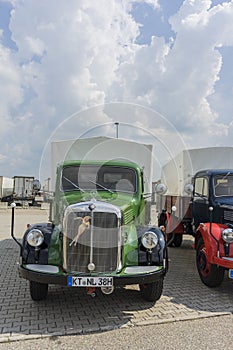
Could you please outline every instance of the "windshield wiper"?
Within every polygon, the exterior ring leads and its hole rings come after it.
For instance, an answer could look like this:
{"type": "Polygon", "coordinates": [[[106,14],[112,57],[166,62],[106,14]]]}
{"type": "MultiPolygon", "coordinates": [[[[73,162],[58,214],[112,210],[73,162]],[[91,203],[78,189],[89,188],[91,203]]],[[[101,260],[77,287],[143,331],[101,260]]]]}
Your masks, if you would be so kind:
{"type": "Polygon", "coordinates": [[[100,187],[105,190],[111,193],[111,194],[115,193],[113,191],[108,188],[107,188],[101,184],[97,183],[93,181],[89,180],[92,184],[96,184],[95,185],[100,187]]]}
{"type": "Polygon", "coordinates": [[[82,192],[86,192],[84,190],[80,188],[77,184],[74,183],[69,179],[64,176],[62,177],[76,188],[82,192]]]}

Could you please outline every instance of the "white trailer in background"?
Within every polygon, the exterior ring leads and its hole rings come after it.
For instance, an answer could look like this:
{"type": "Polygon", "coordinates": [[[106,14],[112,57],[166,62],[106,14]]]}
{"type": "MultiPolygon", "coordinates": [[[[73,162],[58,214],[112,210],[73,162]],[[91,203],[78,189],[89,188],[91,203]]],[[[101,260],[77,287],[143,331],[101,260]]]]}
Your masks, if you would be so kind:
{"type": "Polygon", "coordinates": [[[13,189],[13,199],[16,204],[23,205],[26,203],[32,205],[35,203],[35,199],[40,189],[40,182],[32,176],[14,176],[13,179],[14,184],[13,189]]]}
{"type": "Polygon", "coordinates": [[[0,201],[8,201],[8,198],[10,201],[10,199],[13,194],[13,179],[8,177],[0,176],[0,201]]]}
{"type": "Polygon", "coordinates": [[[209,169],[233,169],[233,147],[211,147],[207,148],[203,148],[184,150],[177,155],[171,160],[163,166],[161,173],[161,182],[167,185],[168,190],[166,195],[184,196],[188,194],[185,191],[185,185],[192,183],[192,178],[196,173],[197,171],[209,169]]]}

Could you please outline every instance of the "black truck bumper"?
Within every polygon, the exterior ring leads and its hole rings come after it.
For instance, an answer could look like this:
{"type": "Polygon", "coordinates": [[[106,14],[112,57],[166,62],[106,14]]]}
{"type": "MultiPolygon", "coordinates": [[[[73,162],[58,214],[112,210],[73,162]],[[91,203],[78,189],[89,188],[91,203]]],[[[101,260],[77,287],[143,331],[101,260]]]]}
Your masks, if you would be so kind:
{"type": "MultiPolygon", "coordinates": [[[[165,276],[167,269],[162,267],[154,267],[140,266],[140,273],[137,274],[135,269],[134,273],[126,273],[117,275],[105,274],[100,277],[113,277],[113,283],[114,287],[135,284],[145,284],[152,283],[165,276]],[[145,270],[145,272],[142,271],[145,270]]],[[[75,277],[77,275],[67,274],[60,274],[50,273],[46,272],[46,273],[38,271],[33,270],[20,265],[19,268],[19,273],[20,277],[28,280],[45,284],[56,284],[65,286],[69,286],[68,280],[70,276],[75,277]]],[[[86,276],[89,277],[93,277],[88,274],[81,274],[78,276],[82,277],[86,276]]]]}

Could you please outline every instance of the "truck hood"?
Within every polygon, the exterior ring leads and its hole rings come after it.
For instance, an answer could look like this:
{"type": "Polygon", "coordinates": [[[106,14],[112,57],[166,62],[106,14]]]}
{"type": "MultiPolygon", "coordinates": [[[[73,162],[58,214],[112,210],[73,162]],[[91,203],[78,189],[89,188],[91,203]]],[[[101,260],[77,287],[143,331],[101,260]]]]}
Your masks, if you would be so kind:
{"type": "Polygon", "coordinates": [[[136,218],[139,213],[140,200],[135,195],[124,193],[115,193],[111,194],[104,192],[93,193],[87,192],[80,194],[77,197],[77,193],[71,192],[66,194],[62,197],[62,201],[65,207],[69,205],[81,202],[92,201],[98,201],[111,204],[116,206],[120,208],[123,213],[124,221],[126,225],[131,222],[136,218]]]}
{"type": "Polygon", "coordinates": [[[215,203],[218,205],[225,206],[223,205],[229,206],[233,206],[233,196],[231,197],[217,197],[219,198],[215,199],[215,203]]]}
{"type": "Polygon", "coordinates": [[[69,204],[73,204],[79,202],[94,200],[100,201],[108,203],[108,202],[115,205],[121,206],[127,203],[131,203],[134,200],[135,196],[131,194],[123,193],[118,193],[114,192],[111,194],[108,192],[102,191],[104,192],[90,192],[84,191],[86,192],[77,194],[77,192],[67,192],[61,197],[69,204]]]}

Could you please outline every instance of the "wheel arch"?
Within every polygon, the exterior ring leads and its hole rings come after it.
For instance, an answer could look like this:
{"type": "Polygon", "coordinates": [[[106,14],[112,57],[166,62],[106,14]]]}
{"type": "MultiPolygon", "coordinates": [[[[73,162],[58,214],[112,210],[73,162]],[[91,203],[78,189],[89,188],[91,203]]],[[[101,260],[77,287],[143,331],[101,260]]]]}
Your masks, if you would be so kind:
{"type": "Polygon", "coordinates": [[[22,255],[23,263],[46,263],[44,264],[48,263],[48,250],[50,245],[51,237],[53,230],[54,226],[49,223],[37,223],[39,224],[30,225],[32,226],[28,227],[24,234],[23,238],[22,249],[22,255]],[[43,243],[36,253],[35,248],[31,246],[27,243],[27,234],[33,229],[38,229],[43,233],[44,237],[45,238],[43,243]]]}
{"type": "Polygon", "coordinates": [[[201,231],[198,229],[197,230],[195,233],[195,243],[194,241],[195,245],[195,251],[197,249],[197,245],[199,240],[201,239],[199,238],[203,238],[201,231]]]}
{"type": "Polygon", "coordinates": [[[224,277],[224,268],[215,264],[213,260],[214,253],[213,248],[213,244],[211,244],[214,239],[209,233],[209,235],[203,234],[205,231],[199,232],[201,231],[197,230],[196,245],[196,264],[199,275],[202,282],[209,287],[215,287],[219,286],[222,282],[224,277]]]}
{"type": "Polygon", "coordinates": [[[217,237],[220,231],[220,226],[217,224],[212,224],[212,228],[209,223],[204,223],[206,224],[201,223],[198,227],[195,234],[195,249],[197,249],[197,245],[201,237],[203,239],[206,250],[206,254],[208,258],[209,261],[212,262],[214,254],[215,254],[218,248],[217,247],[218,242],[216,237],[217,237]]]}

